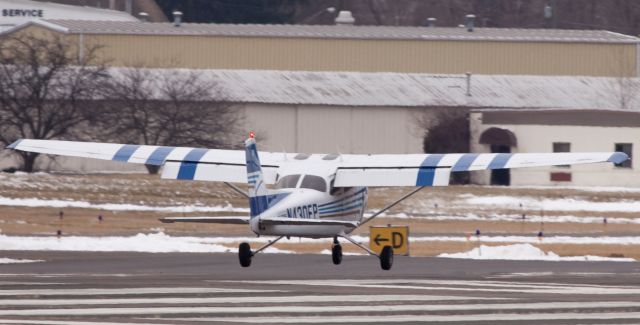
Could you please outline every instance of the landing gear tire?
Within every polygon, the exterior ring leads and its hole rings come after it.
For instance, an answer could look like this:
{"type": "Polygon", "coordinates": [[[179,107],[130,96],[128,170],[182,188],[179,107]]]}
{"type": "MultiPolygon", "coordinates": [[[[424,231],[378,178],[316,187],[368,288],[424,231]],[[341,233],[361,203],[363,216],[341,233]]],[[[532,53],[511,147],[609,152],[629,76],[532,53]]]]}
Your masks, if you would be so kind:
{"type": "Polygon", "coordinates": [[[338,245],[334,244],[332,247],[332,258],[333,264],[337,265],[341,264],[342,258],[342,249],[341,245],[337,244],[338,245]]]}
{"type": "Polygon", "coordinates": [[[239,245],[239,248],[238,253],[240,265],[243,267],[249,267],[251,264],[252,255],[251,249],[249,244],[245,242],[244,242],[239,245]]]}
{"type": "Polygon", "coordinates": [[[380,259],[381,268],[384,270],[390,270],[392,266],[393,262],[393,248],[390,246],[384,246],[381,252],[379,257],[380,259]]]}

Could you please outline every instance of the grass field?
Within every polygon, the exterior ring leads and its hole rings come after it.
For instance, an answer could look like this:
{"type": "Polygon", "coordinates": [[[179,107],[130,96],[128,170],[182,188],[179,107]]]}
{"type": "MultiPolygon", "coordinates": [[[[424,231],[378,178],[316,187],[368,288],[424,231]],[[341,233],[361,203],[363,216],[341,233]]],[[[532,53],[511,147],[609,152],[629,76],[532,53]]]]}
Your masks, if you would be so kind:
{"type": "MultiPolygon", "coordinates": [[[[222,184],[215,183],[162,180],[157,176],[138,174],[94,175],[6,174],[0,174],[0,231],[6,235],[54,235],[58,229],[65,235],[128,235],[161,231],[169,235],[253,236],[246,226],[195,224],[162,224],[157,219],[164,216],[245,214],[246,200],[222,184]],[[241,210],[234,212],[181,213],[180,207],[206,207],[218,206],[225,211],[230,206],[241,210]],[[85,206],[63,207],[66,202],[86,202],[85,206]],[[125,204],[135,206],[133,210],[151,207],[145,211],[135,211],[117,206],[125,204]],[[169,208],[174,212],[162,212],[160,208],[169,208]],[[117,207],[110,210],[106,204],[117,207]]],[[[631,236],[640,234],[640,220],[634,202],[640,202],[640,191],[616,189],[548,188],[522,188],[467,186],[452,186],[444,188],[427,188],[374,221],[370,225],[409,225],[412,236],[426,236],[442,234],[464,237],[480,229],[483,234],[506,234],[536,237],[540,230],[547,236],[561,235],[594,237],[624,235],[631,236]],[[474,203],[479,198],[485,203],[474,203]]],[[[587,255],[640,257],[640,249],[637,245],[607,244],[545,244],[544,240],[536,245],[546,251],[550,250],[560,255],[587,255]]],[[[475,240],[457,242],[447,241],[436,242],[432,241],[411,243],[411,255],[429,256],[469,250],[479,243],[475,240]]],[[[370,189],[368,209],[373,212],[410,190],[410,188],[370,189]]],[[[330,247],[330,239],[324,244],[297,243],[293,240],[276,245],[280,248],[300,252],[319,252],[330,247]]],[[[364,227],[355,232],[366,236],[368,228],[364,227]]],[[[349,245],[345,245],[345,251],[360,252],[349,245]]]]}

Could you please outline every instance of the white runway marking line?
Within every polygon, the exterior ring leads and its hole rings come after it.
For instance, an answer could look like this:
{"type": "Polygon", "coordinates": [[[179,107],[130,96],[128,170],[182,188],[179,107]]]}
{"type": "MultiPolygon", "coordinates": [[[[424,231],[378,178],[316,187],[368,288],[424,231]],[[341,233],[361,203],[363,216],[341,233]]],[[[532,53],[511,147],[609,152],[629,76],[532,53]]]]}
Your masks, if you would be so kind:
{"type": "Polygon", "coordinates": [[[49,274],[27,273],[1,273],[0,277],[24,277],[45,278],[68,277],[76,277],[80,275],[84,277],[141,277],[150,275],[148,274],[128,274],[124,273],[102,274],[97,274],[93,273],[89,274],[85,273],[78,274],[68,273],[53,273],[49,274]]]}
{"type": "MultiPolygon", "coordinates": [[[[62,321],[50,320],[26,320],[4,319],[0,319],[0,324],[25,324],[48,325],[118,325],[127,324],[120,322],[116,323],[110,322],[102,322],[80,321],[70,321],[66,320],[62,321]]],[[[135,325],[165,325],[168,323],[135,323],[135,325]]]]}
{"type": "Polygon", "coordinates": [[[281,306],[201,307],[157,307],[125,308],[47,309],[0,310],[0,316],[95,316],[118,315],[143,315],[152,314],[157,315],[180,314],[243,314],[266,313],[290,313],[294,314],[305,313],[327,313],[400,312],[468,311],[483,310],[501,311],[508,310],[537,311],[542,310],[608,308],[620,308],[639,307],[639,302],[556,302],[534,303],[516,303],[440,305],[351,305],[329,306],[301,306],[297,305],[281,306]]]}
{"type": "MultiPolygon", "coordinates": [[[[0,300],[0,305],[9,306],[51,306],[80,305],[149,304],[235,304],[258,303],[294,303],[317,302],[369,302],[373,299],[371,295],[306,295],[304,296],[262,296],[240,297],[198,297],[194,298],[174,297],[150,298],[119,298],[97,299],[22,299],[0,300]]],[[[407,295],[375,295],[375,302],[406,301],[441,301],[464,300],[513,300],[510,298],[493,298],[458,296],[407,295]]]]}
{"type": "Polygon", "coordinates": [[[495,284],[495,282],[487,282],[484,286],[482,281],[458,281],[450,280],[446,281],[430,280],[393,280],[389,281],[367,280],[277,280],[273,281],[223,281],[226,282],[236,282],[260,284],[274,284],[345,287],[396,289],[435,290],[457,291],[521,293],[560,294],[608,295],[623,294],[640,294],[640,287],[630,287],[602,286],[582,285],[578,284],[572,285],[550,285],[544,284],[536,285],[526,288],[527,284],[519,283],[510,283],[495,284]],[[456,287],[450,285],[460,285],[456,287]]]}
{"type": "Polygon", "coordinates": [[[618,313],[614,314],[606,313],[594,313],[590,314],[578,313],[560,313],[538,314],[483,314],[443,316],[444,315],[410,315],[346,316],[274,317],[251,317],[245,318],[231,317],[227,318],[223,317],[205,318],[186,318],[166,319],[164,320],[187,321],[218,322],[232,323],[383,323],[406,322],[420,322],[424,323],[441,322],[474,322],[481,321],[546,320],[588,320],[586,319],[602,320],[640,319],[640,312],[632,312],[630,313],[618,313]]]}
{"type": "Polygon", "coordinates": [[[10,281],[0,281],[0,286],[24,285],[32,286],[49,285],[72,285],[77,283],[73,283],[53,282],[30,282],[10,281]]]}
{"type": "Polygon", "coordinates": [[[287,292],[282,290],[243,289],[223,288],[201,288],[179,287],[151,287],[149,288],[130,288],[96,289],[92,288],[86,289],[30,289],[8,290],[0,290],[0,296],[14,296],[37,295],[130,295],[153,294],[175,294],[222,293],[257,293],[262,292],[266,293],[281,292],[287,292]]]}

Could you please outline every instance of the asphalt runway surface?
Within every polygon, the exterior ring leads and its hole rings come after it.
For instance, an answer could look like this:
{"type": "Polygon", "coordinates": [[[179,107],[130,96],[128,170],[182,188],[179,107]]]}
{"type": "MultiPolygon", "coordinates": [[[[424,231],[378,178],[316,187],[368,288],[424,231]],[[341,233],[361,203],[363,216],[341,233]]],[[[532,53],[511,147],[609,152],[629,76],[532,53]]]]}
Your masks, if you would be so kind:
{"type": "Polygon", "coordinates": [[[0,257],[43,260],[44,262],[0,265],[0,324],[135,324],[315,323],[347,324],[354,323],[516,324],[640,324],[640,263],[600,262],[481,261],[397,256],[392,271],[382,271],[376,258],[364,256],[345,256],[342,265],[334,266],[329,255],[259,254],[250,268],[240,268],[236,254],[155,253],[3,252],[0,257]]]}

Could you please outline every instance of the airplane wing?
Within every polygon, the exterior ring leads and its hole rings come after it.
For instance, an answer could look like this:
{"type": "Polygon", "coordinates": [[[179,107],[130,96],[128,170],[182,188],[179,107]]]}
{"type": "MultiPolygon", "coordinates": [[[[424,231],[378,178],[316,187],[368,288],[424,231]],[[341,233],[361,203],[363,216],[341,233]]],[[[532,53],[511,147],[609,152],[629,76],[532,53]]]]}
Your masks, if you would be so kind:
{"type": "MultiPolygon", "coordinates": [[[[194,180],[246,183],[247,179],[245,163],[245,152],[241,150],[207,149],[187,147],[177,147],[142,145],[46,140],[21,139],[11,144],[6,148],[24,151],[56,155],[117,161],[132,163],[156,165],[164,165],[161,178],[167,179],[194,180]]],[[[278,167],[281,161],[285,160],[282,153],[260,152],[265,184],[274,184],[278,167]]]]}
{"type": "Polygon", "coordinates": [[[346,155],[339,164],[334,183],[335,187],[368,186],[448,186],[451,172],[532,167],[594,163],[605,162],[620,163],[629,159],[625,153],[619,152],[595,152],[593,153],[522,153],[508,154],[504,153],[478,154],[471,153],[463,154],[421,154],[391,155],[346,155]]]}
{"type": "MultiPolygon", "coordinates": [[[[265,183],[274,185],[278,167],[288,161],[313,164],[322,162],[335,164],[337,169],[334,186],[339,187],[365,186],[448,186],[450,172],[497,169],[579,164],[606,162],[620,163],[628,159],[627,155],[621,152],[571,153],[540,153],[430,154],[347,155],[306,154],[259,152],[265,183]]],[[[245,183],[247,179],[245,163],[245,154],[243,150],[231,150],[120,144],[25,139],[19,140],[7,147],[11,149],[49,154],[110,160],[141,164],[164,165],[162,178],[170,179],[235,182],[245,183]]]]}
{"type": "Polygon", "coordinates": [[[186,222],[193,223],[204,223],[227,224],[249,224],[250,217],[236,216],[224,216],[220,217],[210,216],[196,216],[194,217],[168,217],[160,218],[159,220],[164,223],[186,222]]]}

